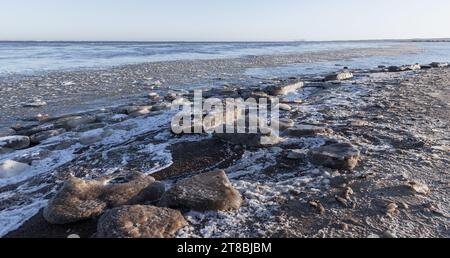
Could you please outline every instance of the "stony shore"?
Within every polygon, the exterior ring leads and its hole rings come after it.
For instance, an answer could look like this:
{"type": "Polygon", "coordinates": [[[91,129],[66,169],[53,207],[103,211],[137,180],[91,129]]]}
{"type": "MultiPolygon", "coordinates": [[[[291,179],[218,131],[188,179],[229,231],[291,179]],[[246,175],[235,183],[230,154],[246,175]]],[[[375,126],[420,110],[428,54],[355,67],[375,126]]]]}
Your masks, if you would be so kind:
{"type": "Polygon", "coordinates": [[[4,219],[6,237],[308,237],[450,237],[449,209],[450,115],[450,68],[443,64],[395,66],[367,70],[345,70],[333,75],[321,75],[314,79],[301,77],[267,80],[252,86],[229,85],[210,90],[207,95],[218,97],[276,96],[282,100],[282,133],[280,138],[267,145],[253,144],[254,137],[236,139],[217,135],[173,135],[170,130],[170,102],[180,96],[191,99],[191,92],[174,90],[149,94],[135,103],[59,117],[41,116],[26,125],[2,129],[0,139],[3,164],[0,185],[0,214],[4,219]],[[301,81],[303,87],[285,93],[301,81]],[[6,228],[14,223],[23,225],[18,228],[6,228]]]}

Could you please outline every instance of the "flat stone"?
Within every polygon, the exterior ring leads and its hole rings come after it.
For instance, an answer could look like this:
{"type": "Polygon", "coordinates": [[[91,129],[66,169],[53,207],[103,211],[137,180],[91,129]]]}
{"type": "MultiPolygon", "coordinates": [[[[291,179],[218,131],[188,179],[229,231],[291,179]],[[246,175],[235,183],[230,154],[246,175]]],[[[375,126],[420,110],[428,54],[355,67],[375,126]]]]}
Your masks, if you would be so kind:
{"type": "Polygon", "coordinates": [[[231,144],[240,145],[244,145],[250,147],[268,147],[276,145],[280,143],[281,139],[277,135],[273,134],[269,134],[265,135],[260,133],[215,133],[214,136],[223,141],[231,144]]]}
{"type": "Polygon", "coordinates": [[[10,178],[17,176],[23,173],[31,167],[27,164],[22,163],[14,161],[15,160],[7,160],[0,163],[0,177],[1,179],[10,178]]]}
{"type": "Polygon", "coordinates": [[[66,132],[66,130],[62,128],[59,129],[46,131],[40,132],[31,136],[30,137],[31,143],[36,144],[38,144],[52,137],[54,137],[62,134],[66,132]]]}
{"type": "Polygon", "coordinates": [[[308,155],[310,159],[313,164],[330,168],[335,169],[349,170],[353,170],[357,165],[360,158],[360,153],[353,145],[346,143],[339,143],[335,144],[327,145],[311,150],[308,155]]]}
{"type": "Polygon", "coordinates": [[[332,130],[331,129],[319,126],[309,125],[303,124],[305,125],[298,125],[295,127],[288,129],[287,132],[288,135],[294,137],[302,137],[313,136],[321,134],[331,134],[332,130]]]}
{"type": "Polygon", "coordinates": [[[427,195],[431,192],[430,191],[429,187],[425,184],[418,182],[413,181],[409,183],[409,185],[410,189],[415,193],[423,195],[427,195]]]}
{"type": "Polygon", "coordinates": [[[277,105],[279,109],[280,110],[287,111],[291,111],[292,109],[293,108],[289,105],[284,103],[281,103],[277,105]]]}
{"type": "Polygon", "coordinates": [[[353,73],[348,71],[343,71],[345,72],[340,72],[326,76],[325,79],[325,81],[337,81],[346,80],[350,79],[354,77],[353,73]]]}
{"type": "Polygon", "coordinates": [[[175,208],[181,208],[199,211],[222,211],[239,209],[242,203],[242,199],[239,193],[231,184],[226,174],[222,169],[215,171],[195,176],[181,181],[166,192],[163,196],[160,203],[163,206],[175,208]]]}
{"type": "Polygon", "coordinates": [[[295,150],[291,150],[286,157],[288,158],[286,159],[295,160],[300,160],[305,158],[306,157],[306,153],[303,150],[299,149],[293,149],[295,150]]]}
{"type": "Polygon", "coordinates": [[[23,149],[29,147],[30,143],[30,138],[27,136],[7,136],[3,137],[0,137],[0,148],[4,148],[16,150],[23,149]]]}
{"type": "Polygon", "coordinates": [[[109,210],[101,217],[98,223],[96,237],[105,238],[173,238],[178,230],[188,225],[182,214],[179,211],[171,209],[152,206],[146,206],[137,205],[133,206],[124,206],[109,210]]]}

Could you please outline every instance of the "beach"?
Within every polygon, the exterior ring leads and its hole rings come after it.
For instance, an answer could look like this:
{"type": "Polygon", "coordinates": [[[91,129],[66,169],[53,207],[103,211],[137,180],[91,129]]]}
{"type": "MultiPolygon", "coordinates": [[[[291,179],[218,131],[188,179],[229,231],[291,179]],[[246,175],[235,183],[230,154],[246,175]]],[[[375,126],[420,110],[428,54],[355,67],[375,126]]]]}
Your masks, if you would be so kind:
{"type": "MultiPolygon", "coordinates": [[[[184,219],[176,218],[177,229],[166,236],[189,237],[449,237],[450,137],[449,90],[450,68],[443,62],[432,63],[423,49],[410,42],[380,47],[366,47],[294,53],[186,60],[173,60],[64,71],[48,71],[32,74],[2,75],[0,97],[2,105],[0,122],[2,137],[18,137],[12,145],[1,145],[0,162],[13,161],[24,167],[17,175],[0,178],[0,237],[66,237],[73,234],[82,237],[93,237],[109,233],[102,228],[102,213],[127,205],[113,205],[109,202],[95,215],[69,223],[50,223],[43,210],[73,176],[81,180],[106,180],[101,184],[112,186],[149,180],[163,184],[164,188],[155,200],[133,201],[133,205],[169,206],[180,213],[184,219]],[[215,134],[196,134],[176,135],[171,132],[170,123],[176,111],[170,108],[177,98],[193,99],[193,89],[203,89],[205,96],[222,99],[255,96],[278,97],[283,105],[279,114],[284,122],[279,139],[266,146],[253,145],[250,141],[235,140],[215,134]],[[240,203],[223,209],[200,210],[181,207],[170,201],[159,202],[186,180],[219,169],[229,184],[220,185],[233,193],[225,203],[240,203]],[[285,94],[282,90],[273,94],[273,89],[283,89],[301,83],[302,87],[285,94]],[[132,173],[142,173],[135,179],[127,179],[132,173]]],[[[198,179],[193,183],[210,182],[206,179],[198,179]]],[[[89,202],[86,209],[94,209],[89,202]]]]}

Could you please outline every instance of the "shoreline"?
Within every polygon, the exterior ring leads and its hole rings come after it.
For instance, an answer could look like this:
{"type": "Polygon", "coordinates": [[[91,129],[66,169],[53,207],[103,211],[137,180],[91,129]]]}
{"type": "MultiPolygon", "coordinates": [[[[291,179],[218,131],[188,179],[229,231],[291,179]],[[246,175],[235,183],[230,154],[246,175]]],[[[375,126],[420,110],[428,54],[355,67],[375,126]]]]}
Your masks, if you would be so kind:
{"type": "MultiPolygon", "coordinates": [[[[240,210],[233,212],[206,213],[190,212],[184,214],[191,226],[178,232],[179,237],[299,237],[360,237],[392,235],[405,236],[449,236],[450,232],[437,229],[450,226],[445,220],[449,211],[444,181],[450,177],[445,167],[450,161],[445,154],[450,143],[439,139],[448,139],[450,117],[442,111],[450,105],[444,96],[449,96],[450,72],[448,68],[435,68],[424,70],[389,72],[384,68],[368,72],[355,72],[355,78],[337,83],[307,82],[304,88],[295,94],[304,102],[289,105],[294,109],[282,113],[283,117],[293,120],[295,125],[315,125],[317,130],[300,137],[287,134],[278,146],[267,148],[253,148],[223,142],[206,135],[174,137],[167,126],[167,116],[156,111],[103,124],[102,128],[113,129],[113,135],[85,147],[75,142],[86,132],[76,130],[33,147],[36,154],[45,149],[41,157],[22,157],[23,162],[30,159],[37,164],[47,157],[57,158],[48,153],[58,149],[69,150],[72,156],[62,163],[55,162],[48,172],[41,170],[23,181],[0,185],[0,193],[12,196],[0,201],[2,209],[14,207],[19,203],[33,204],[37,200],[48,200],[71,173],[79,178],[96,178],[106,174],[119,176],[130,171],[148,171],[156,169],[152,176],[170,186],[187,177],[216,168],[224,168],[233,185],[246,200],[240,210]],[[312,164],[304,154],[328,142],[346,142],[358,147],[361,152],[361,161],[354,172],[341,171],[312,164]],[[426,195],[416,194],[407,185],[413,181],[427,184],[432,192],[426,195]],[[428,226],[419,222],[430,214],[434,214],[428,226]],[[249,226],[250,221],[259,221],[261,227],[257,230],[249,226]],[[344,199],[336,197],[348,191],[349,186],[353,193],[344,199]],[[422,157],[419,163],[411,163],[410,159],[416,156],[422,157]],[[317,214],[317,207],[329,212],[317,214]],[[386,207],[393,207],[394,211],[386,213],[386,207]],[[403,229],[400,221],[410,223],[403,229]],[[439,81],[433,86],[430,81],[439,81]]],[[[96,227],[88,223],[86,230],[75,225],[56,227],[42,223],[42,217],[34,214],[20,221],[26,222],[19,230],[10,232],[7,236],[17,237],[28,236],[43,237],[46,230],[52,230],[56,237],[64,237],[68,229],[88,238],[96,227]],[[36,223],[43,226],[35,230],[36,223]]],[[[231,92],[229,88],[213,92],[222,98],[231,92]]],[[[22,150],[7,157],[23,156],[28,150],[22,150]]],[[[35,213],[46,205],[44,201],[39,208],[32,208],[35,213]]],[[[247,87],[247,91],[236,91],[241,94],[255,90],[247,87]]],[[[108,114],[110,110],[103,110],[98,115],[108,114]]],[[[88,125],[87,130],[97,131],[88,125]]],[[[87,125],[98,122],[86,121],[87,125]]],[[[271,81],[275,86],[281,82],[271,81]]]]}
{"type": "Polygon", "coordinates": [[[260,80],[244,74],[247,69],[254,68],[274,67],[285,64],[331,61],[372,56],[401,55],[421,52],[414,45],[403,45],[390,48],[348,49],[337,51],[325,51],[297,54],[262,56],[256,56],[236,58],[196,60],[168,61],[126,65],[104,69],[91,69],[68,72],[50,72],[39,75],[21,75],[8,78],[2,78],[2,88],[4,89],[0,95],[0,101],[3,115],[0,121],[0,126],[8,126],[25,118],[39,114],[54,116],[62,115],[97,107],[122,99],[131,98],[153,91],[160,93],[172,88],[179,89],[189,89],[203,85],[219,87],[230,84],[256,85],[260,80]],[[24,108],[23,104],[35,102],[35,99],[45,101],[48,105],[35,108],[24,108]],[[104,100],[99,105],[94,102],[100,100],[104,100]]]}

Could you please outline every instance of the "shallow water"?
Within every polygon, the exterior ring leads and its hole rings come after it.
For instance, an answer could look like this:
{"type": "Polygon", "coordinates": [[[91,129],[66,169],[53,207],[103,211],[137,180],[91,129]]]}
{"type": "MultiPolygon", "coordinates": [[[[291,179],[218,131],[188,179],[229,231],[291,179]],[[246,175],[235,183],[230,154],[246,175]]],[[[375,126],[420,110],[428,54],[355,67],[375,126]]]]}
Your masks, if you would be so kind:
{"type": "Polygon", "coordinates": [[[254,43],[250,42],[234,43],[184,43],[156,42],[152,43],[122,42],[0,42],[0,75],[11,74],[30,74],[42,71],[69,70],[84,68],[98,68],[147,62],[179,60],[206,59],[241,57],[248,55],[264,55],[288,53],[298,53],[356,48],[385,47],[399,43],[383,41],[365,42],[262,42],[254,43]]]}

